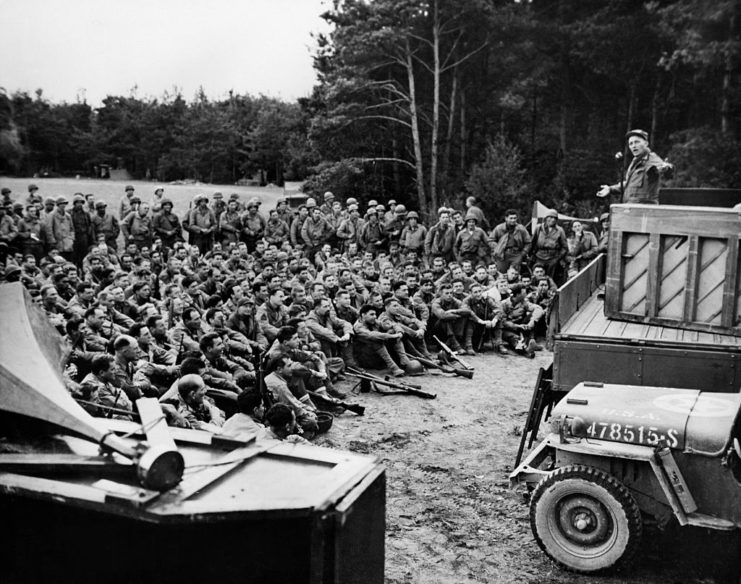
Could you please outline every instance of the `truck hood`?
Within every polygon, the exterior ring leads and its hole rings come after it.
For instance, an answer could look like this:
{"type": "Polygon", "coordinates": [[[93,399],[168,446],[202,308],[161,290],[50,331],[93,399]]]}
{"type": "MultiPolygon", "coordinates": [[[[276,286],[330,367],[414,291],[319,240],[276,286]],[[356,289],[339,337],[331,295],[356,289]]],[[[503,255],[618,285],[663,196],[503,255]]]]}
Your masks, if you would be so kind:
{"type": "Polygon", "coordinates": [[[557,421],[563,416],[577,420],[570,423],[569,429],[573,435],[583,436],[587,438],[651,446],[663,443],[674,449],[689,450],[710,454],[718,454],[723,448],[729,436],[734,419],[741,403],[741,395],[735,394],[701,392],[697,390],[610,384],[580,383],[553,409],[553,418],[557,421]]]}

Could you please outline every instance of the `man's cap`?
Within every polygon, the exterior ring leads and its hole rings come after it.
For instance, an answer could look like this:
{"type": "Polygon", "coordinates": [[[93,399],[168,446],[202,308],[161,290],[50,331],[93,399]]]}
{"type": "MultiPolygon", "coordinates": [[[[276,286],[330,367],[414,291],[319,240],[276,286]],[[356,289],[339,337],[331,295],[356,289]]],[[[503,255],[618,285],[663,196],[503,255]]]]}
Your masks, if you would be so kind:
{"type": "Polygon", "coordinates": [[[406,218],[408,219],[412,218],[419,219],[419,214],[415,211],[411,211],[407,214],[406,218]]]}
{"type": "Polygon", "coordinates": [[[48,198],[44,199],[44,205],[51,205],[56,204],[56,199],[50,197],[46,197],[48,198]]]}
{"type": "Polygon", "coordinates": [[[649,140],[649,135],[646,131],[639,129],[633,129],[626,133],[626,139],[628,139],[632,136],[635,136],[643,139],[647,141],[649,140]]]}
{"type": "Polygon", "coordinates": [[[333,199],[335,198],[334,194],[330,191],[328,191],[324,193],[324,198],[325,200],[329,199],[333,199]]]}
{"type": "Polygon", "coordinates": [[[28,191],[31,192],[36,191],[34,190],[39,190],[39,187],[35,184],[29,184],[28,187],[28,191]]]}
{"type": "Polygon", "coordinates": [[[73,196],[73,204],[77,203],[79,202],[84,204],[85,203],[85,199],[83,195],[78,193],[73,196]]]}
{"type": "Polygon", "coordinates": [[[201,201],[208,201],[208,197],[206,195],[202,194],[197,194],[194,198],[193,202],[197,204],[201,201]]]}
{"type": "Polygon", "coordinates": [[[552,209],[550,209],[545,213],[544,218],[553,217],[557,219],[558,218],[558,214],[556,210],[552,209]]]}
{"type": "Polygon", "coordinates": [[[212,196],[213,199],[223,199],[223,194],[220,192],[215,192],[212,196]]]}
{"type": "Polygon", "coordinates": [[[130,199],[130,203],[132,204],[141,203],[141,199],[137,196],[135,196],[130,199]]]}
{"type": "Polygon", "coordinates": [[[239,199],[239,194],[237,193],[231,193],[229,196],[229,200],[235,200],[235,201],[239,199]]]}
{"type": "Polygon", "coordinates": [[[472,220],[478,223],[478,219],[475,213],[472,213],[470,210],[466,215],[464,219],[466,222],[470,220],[472,220]]]}
{"type": "Polygon", "coordinates": [[[13,211],[14,210],[23,210],[24,208],[24,204],[20,202],[16,202],[12,204],[13,211]]]}
{"type": "Polygon", "coordinates": [[[125,187],[125,191],[127,192],[130,191],[134,191],[135,189],[132,185],[128,185],[125,187]]]}
{"type": "Polygon", "coordinates": [[[600,216],[600,222],[602,222],[606,220],[609,220],[609,216],[610,217],[608,212],[606,212],[601,215],[600,216]]]}
{"type": "Polygon", "coordinates": [[[95,204],[95,208],[97,209],[106,208],[107,206],[107,204],[103,201],[97,201],[95,204]]]}
{"type": "Polygon", "coordinates": [[[163,206],[168,205],[173,206],[173,202],[169,199],[167,198],[163,198],[160,203],[160,206],[163,206]]]}
{"type": "Polygon", "coordinates": [[[63,196],[59,196],[55,201],[56,205],[68,204],[69,202],[67,198],[63,196]]]}
{"type": "Polygon", "coordinates": [[[2,195],[11,194],[11,189],[6,187],[3,187],[1,191],[0,191],[2,195]]]}

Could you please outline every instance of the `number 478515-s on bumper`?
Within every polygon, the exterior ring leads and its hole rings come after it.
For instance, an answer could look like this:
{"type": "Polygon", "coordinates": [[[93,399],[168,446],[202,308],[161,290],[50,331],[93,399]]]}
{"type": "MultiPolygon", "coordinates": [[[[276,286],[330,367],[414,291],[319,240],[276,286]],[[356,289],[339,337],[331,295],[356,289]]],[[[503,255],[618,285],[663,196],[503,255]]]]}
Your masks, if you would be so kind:
{"type": "Polygon", "coordinates": [[[741,396],[676,389],[586,383],[577,385],[553,410],[551,432],[510,475],[511,486],[526,484],[530,492],[530,518],[532,531],[540,547],[555,561],[570,570],[588,573],[607,569],[626,562],[638,548],[642,531],[643,514],[653,516],[660,526],[675,518],[679,524],[726,530],[741,528],[741,421],[739,414],[741,396]]]}

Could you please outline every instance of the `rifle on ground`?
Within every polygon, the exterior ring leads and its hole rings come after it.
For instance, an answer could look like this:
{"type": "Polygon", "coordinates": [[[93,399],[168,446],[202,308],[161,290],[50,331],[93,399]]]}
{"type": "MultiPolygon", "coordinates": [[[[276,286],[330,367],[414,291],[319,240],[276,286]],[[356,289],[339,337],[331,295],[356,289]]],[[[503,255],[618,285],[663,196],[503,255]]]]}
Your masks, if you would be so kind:
{"type": "Polygon", "coordinates": [[[365,407],[359,404],[351,404],[336,398],[309,390],[305,390],[307,394],[314,399],[318,399],[334,406],[340,407],[345,410],[350,411],[360,416],[363,416],[365,411],[365,407]]]}
{"type": "Polygon", "coordinates": [[[389,380],[360,369],[348,368],[346,371],[347,374],[360,380],[361,388],[363,392],[363,385],[367,387],[366,392],[372,389],[383,395],[409,394],[426,399],[435,399],[437,395],[419,389],[419,386],[414,386],[398,380],[394,381],[389,380]],[[383,390],[378,386],[385,386],[399,391],[391,391],[383,390]]]}
{"type": "Polygon", "coordinates": [[[463,368],[470,371],[475,369],[467,363],[454,351],[436,336],[432,336],[441,348],[442,351],[455,361],[459,363],[463,368]]]}
{"type": "Polygon", "coordinates": [[[436,362],[422,357],[417,356],[413,357],[420,362],[424,367],[437,369],[445,373],[451,373],[471,380],[474,372],[472,370],[456,368],[448,364],[436,362]]]}

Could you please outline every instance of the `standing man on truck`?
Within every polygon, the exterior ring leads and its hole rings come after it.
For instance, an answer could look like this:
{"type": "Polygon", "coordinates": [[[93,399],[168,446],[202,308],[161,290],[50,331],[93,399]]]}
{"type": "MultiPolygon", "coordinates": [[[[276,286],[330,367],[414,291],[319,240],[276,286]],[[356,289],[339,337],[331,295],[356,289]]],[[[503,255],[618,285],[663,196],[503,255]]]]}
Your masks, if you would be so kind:
{"type": "Polygon", "coordinates": [[[656,154],[649,149],[649,134],[643,130],[635,129],[627,132],[628,147],[634,156],[625,174],[624,181],[613,185],[602,185],[596,195],[601,198],[607,197],[614,194],[622,194],[622,203],[659,204],[658,194],[661,177],[670,178],[673,172],[673,165],[664,161],[656,154]]]}

